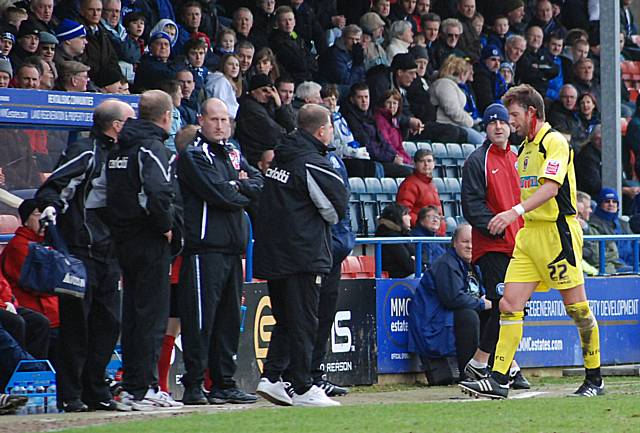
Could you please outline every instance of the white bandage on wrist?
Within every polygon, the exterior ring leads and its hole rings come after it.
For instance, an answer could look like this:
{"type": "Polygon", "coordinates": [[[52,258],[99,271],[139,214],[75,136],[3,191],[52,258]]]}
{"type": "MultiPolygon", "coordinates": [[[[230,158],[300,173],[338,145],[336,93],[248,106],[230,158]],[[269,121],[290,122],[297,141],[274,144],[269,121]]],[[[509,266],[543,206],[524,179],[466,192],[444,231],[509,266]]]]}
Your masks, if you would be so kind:
{"type": "Polygon", "coordinates": [[[520,216],[524,215],[525,211],[524,206],[523,208],[522,204],[518,204],[512,207],[512,209],[520,216]]]}

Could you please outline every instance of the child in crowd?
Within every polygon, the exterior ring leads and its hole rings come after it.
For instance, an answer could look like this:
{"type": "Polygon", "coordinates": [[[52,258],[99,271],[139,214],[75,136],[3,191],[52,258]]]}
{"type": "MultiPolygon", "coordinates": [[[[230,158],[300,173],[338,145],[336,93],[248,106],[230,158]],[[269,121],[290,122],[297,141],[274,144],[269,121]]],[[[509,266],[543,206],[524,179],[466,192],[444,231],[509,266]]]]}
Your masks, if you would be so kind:
{"type": "Polygon", "coordinates": [[[486,36],[484,33],[484,17],[478,12],[476,12],[471,21],[473,27],[481,42],[481,47],[482,45],[483,49],[487,42],[486,36]]]}
{"type": "MultiPolygon", "coordinates": [[[[146,49],[146,44],[142,36],[145,29],[145,15],[139,12],[131,12],[124,17],[123,24],[127,33],[127,39],[134,41],[139,48],[139,55],[137,59],[133,59],[134,69],[139,64],[140,60],[146,49]]],[[[132,82],[133,80],[127,77],[128,81],[132,82]]]]}
{"type": "Polygon", "coordinates": [[[507,89],[514,85],[514,67],[513,63],[509,62],[502,62],[500,65],[499,72],[504,79],[507,89]]]}
{"type": "Polygon", "coordinates": [[[190,39],[184,44],[185,62],[188,69],[193,73],[195,84],[195,90],[196,94],[205,88],[209,71],[208,66],[204,66],[206,55],[208,48],[206,42],[200,39],[190,39]]]}
{"type": "Polygon", "coordinates": [[[509,22],[507,17],[500,15],[494,19],[494,23],[489,32],[487,39],[487,44],[491,44],[496,46],[500,48],[504,53],[506,39],[509,35],[509,22]]]}
{"type": "Polygon", "coordinates": [[[236,32],[231,29],[224,29],[220,31],[217,42],[213,48],[213,55],[207,63],[208,68],[211,70],[217,70],[221,59],[224,55],[235,53],[235,45],[237,42],[236,32]]]}

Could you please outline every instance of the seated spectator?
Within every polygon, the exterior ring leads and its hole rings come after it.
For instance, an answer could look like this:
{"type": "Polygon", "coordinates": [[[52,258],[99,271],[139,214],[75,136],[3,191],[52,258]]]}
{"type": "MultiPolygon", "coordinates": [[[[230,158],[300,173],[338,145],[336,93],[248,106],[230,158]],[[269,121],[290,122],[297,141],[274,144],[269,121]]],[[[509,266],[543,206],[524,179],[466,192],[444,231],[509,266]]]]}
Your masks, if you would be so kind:
{"type": "Polygon", "coordinates": [[[391,25],[389,32],[389,43],[386,49],[387,58],[392,61],[396,54],[404,53],[408,53],[410,47],[413,41],[413,33],[411,24],[407,21],[394,21],[391,25]]]}
{"type": "Polygon", "coordinates": [[[262,74],[267,75],[271,78],[274,83],[277,82],[280,77],[280,72],[275,54],[273,52],[269,47],[260,48],[254,57],[254,66],[256,74],[262,74]]]}
{"type": "Polygon", "coordinates": [[[416,33],[418,30],[417,24],[412,17],[415,10],[416,4],[416,0],[398,0],[391,8],[389,15],[389,19],[390,19],[392,23],[397,22],[406,22],[410,24],[412,32],[416,33]]]}
{"type": "Polygon", "coordinates": [[[17,36],[17,43],[12,49],[9,56],[13,67],[16,69],[23,63],[26,58],[36,54],[40,38],[39,36],[40,30],[35,27],[31,22],[27,21],[20,27],[17,36]]]}
{"type": "Polygon", "coordinates": [[[209,75],[206,85],[206,93],[207,97],[214,97],[224,101],[228,109],[229,114],[232,119],[236,118],[239,105],[238,98],[243,95],[242,80],[240,73],[239,58],[234,54],[226,54],[222,59],[219,66],[219,70],[209,75]]]}
{"type": "Polygon", "coordinates": [[[76,92],[86,92],[89,81],[89,77],[90,67],[82,63],[73,61],[68,61],[60,64],[60,75],[58,79],[57,89],[60,90],[76,92]]]}
{"type": "Polygon", "coordinates": [[[295,94],[292,104],[293,111],[297,120],[297,114],[301,107],[306,104],[322,104],[321,90],[322,86],[316,82],[310,81],[306,81],[301,83],[296,87],[295,94]]]}
{"type": "MultiPolygon", "coordinates": [[[[415,270],[414,248],[412,244],[408,243],[402,243],[398,244],[382,244],[382,271],[388,272],[390,278],[405,278],[413,274],[415,270]]],[[[409,232],[409,213],[408,209],[396,203],[393,203],[386,206],[382,211],[380,215],[375,233],[375,237],[398,237],[407,236],[409,232]]]]}
{"type": "Polygon", "coordinates": [[[475,62],[479,59],[481,50],[480,35],[474,27],[473,21],[476,14],[476,0],[457,0],[457,13],[455,17],[458,19],[462,26],[462,30],[457,47],[465,53],[465,57],[470,58],[471,62],[475,62]]]}
{"type": "Polygon", "coordinates": [[[39,63],[31,62],[23,62],[21,66],[17,69],[15,81],[15,87],[23,89],[39,89],[40,85],[40,79],[43,72],[39,63]]]}
{"type": "Polygon", "coordinates": [[[497,15],[494,19],[493,23],[490,28],[488,32],[486,45],[493,45],[497,47],[504,53],[505,51],[505,46],[507,38],[510,35],[509,30],[509,21],[507,17],[503,15],[497,15]]]}
{"type": "MultiPolygon", "coordinates": [[[[396,199],[397,203],[409,209],[411,227],[416,227],[420,210],[428,206],[433,206],[437,208],[439,216],[443,215],[441,203],[437,189],[435,185],[432,181],[435,164],[434,158],[430,150],[424,149],[419,149],[414,155],[413,159],[415,164],[412,175],[406,177],[399,187],[396,199]]],[[[438,235],[443,236],[446,230],[446,225],[441,218],[437,231],[438,235]]]]}
{"type": "Polygon", "coordinates": [[[240,69],[243,79],[243,88],[248,88],[248,81],[251,76],[250,69],[252,65],[253,59],[255,53],[255,49],[253,45],[248,41],[244,41],[237,43],[235,48],[240,62],[240,69]]]}
{"type": "Polygon", "coordinates": [[[11,64],[9,60],[4,58],[0,58],[0,88],[8,88],[10,82],[13,77],[13,70],[11,64]]]}
{"type": "MultiPolygon", "coordinates": [[[[598,195],[597,206],[590,219],[589,224],[593,234],[604,235],[627,234],[633,234],[627,222],[619,217],[619,199],[615,190],[610,188],[602,188],[598,195]]],[[[616,272],[628,272],[632,269],[633,257],[633,249],[631,241],[607,241],[605,254],[607,264],[612,263],[615,268],[616,272]]]]}
{"type": "Polygon", "coordinates": [[[46,32],[42,32],[39,34],[40,38],[37,51],[37,55],[47,61],[53,61],[57,44],[59,43],[57,38],[53,34],[46,32]]]}
{"type": "Polygon", "coordinates": [[[183,54],[184,46],[187,41],[191,39],[193,35],[201,31],[200,29],[202,21],[202,4],[198,1],[190,0],[183,3],[180,8],[179,19],[180,23],[178,26],[178,36],[176,42],[172,47],[175,56],[183,54]]]}
{"type": "Polygon", "coordinates": [[[368,86],[364,83],[359,83],[352,86],[347,99],[341,108],[341,112],[360,147],[365,147],[370,158],[358,157],[344,157],[343,161],[350,176],[361,177],[407,177],[411,172],[410,167],[404,165],[400,158],[396,158],[396,152],[384,138],[376,126],[376,122],[370,111],[370,95],[368,86]]]}
{"type": "Polygon", "coordinates": [[[337,84],[346,90],[353,84],[364,81],[365,77],[364,58],[364,51],[361,42],[362,30],[357,26],[352,24],[343,28],[342,35],[333,46],[326,50],[319,60],[320,69],[318,73],[329,83],[337,84]]]}
{"type": "Polygon", "coordinates": [[[254,45],[258,50],[269,45],[269,38],[273,30],[276,26],[275,1],[271,0],[257,0],[257,6],[254,11],[254,20],[252,28],[254,45]]]}
{"type": "MultiPolygon", "coordinates": [[[[54,4],[54,0],[33,0],[27,4],[29,4],[29,9],[27,22],[41,32],[53,32],[55,27],[55,20],[53,14],[54,4]]],[[[19,24],[17,28],[22,27],[19,24]]]]}
{"type": "Polygon", "coordinates": [[[335,153],[341,158],[353,158],[365,160],[369,160],[369,155],[365,147],[356,141],[350,129],[346,120],[339,110],[338,102],[340,99],[340,94],[338,88],[335,84],[330,84],[323,87],[320,94],[324,105],[331,111],[334,134],[334,138],[330,146],[336,148],[335,153]]]}
{"type": "Polygon", "coordinates": [[[578,91],[579,96],[580,95],[587,92],[592,93],[599,101],[600,97],[600,86],[596,80],[594,80],[594,64],[592,59],[588,58],[583,58],[574,63],[573,68],[573,79],[572,83],[578,91]]]}
{"type": "Polygon", "coordinates": [[[293,9],[296,24],[294,29],[296,34],[304,40],[306,49],[313,57],[324,54],[328,47],[326,42],[325,33],[320,24],[319,17],[314,9],[310,5],[308,1],[302,0],[290,0],[281,2],[293,9]]]}
{"type": "Polygon", "coordinates": [[[577,188],[593,197],[597,197],[602,187],[602,176],[601,172],[602,156],[602,149],[601,126],[597,125],[589,135],[587,141],[576,153],[574,159],[576,178],[576,184],[577,188]]]}
{"type": "Polygon", "coordinates": [[[11,31],[19,29],[21,23],[29,18],[27,11],[23,7],[13,6],[8,6],[2,13],[2,21],[6,23],[10,27],[11,31]]]}
{"type": "Polygon", "coordinates": [[[546,95],[549,81],[557,76],[559,72],[559,67],[553,61],[545,49],[542,48],[544,34],[539,26],[528,27],[526,34],[527,48],[526,50],[516,65],[516,74],[517,78],[520,82],[530,84],[542,95],[546,95]]]}
{"type": "Polygon", "coordinates": [[[435,297],[444,309],[443,315],[453,315],[453,330],[455,338],[455,348],[460,372],[464,371],[465,366],[473,356],[478,346],[482,327],[489,317],[492,302],[485,298],[479,266],[471,264],[472,252],[472,241],[471,226],[465,223],[457,226],[452,238],[452,246],[432,266],[430,272],[435,288],[435,297]]]}
{"type": "Polygon", "coordinates": [[[392,89],[383,93],[378,101],[374,117],[376,121],[377,128],[381,133],[383,138],[389,143],[396,153],[395,159],[404,164],[411,165],[411,158],[403,148],[403,142],[404,134],[400,127],[399,116],[400,118],[402,103],[402,97],[399,91],[392,89]]]}
{"type": "Polygon", "coordinates": [[[501,97],[507,90],[505,81],[503,77],[499,72],[500,65],[503,58],[502,52],[497,46],[491,45],[487,45],[482,51],[480,62],[473,66],[474,72],[472,86],[477,99],[477,108],[480,112],[484,112],[489,105],[495,102],[499,102],[501,97]]]}
{"type": "Polygon", "coordinates": [[[427,48],[416,46],[410,50],[410,54],[414,56],[416,67],[416,78],[409,87],[406,93],[406,97],[413,113],[416,117],[422,121],[425,126],[425,130],[429,130],[434,127],[436,116],[436,108],[432,105],[430,95],[430,84],[429,77],[427,73],[429,68],[429,56],[427,48]]]}
{"type": "Polygon", "coordinates": [[[0,33],[0,54],[4,57],[8,57],[15,43],[15,36],[10,32],[7,31],[0,33]]]}
{"type": "Polygon", "coordinates": [[[181,90],[181,102],[178,108],[183,123],[187,125],[197,125],[198,121],[197,117],[199,113],[199,105],[197,97],[194,92],[195,84],[193,76],[193,72],[187,69],[181,69],[176,74],[176,80],[179,82],[181,90]]]}
{"type": "Polygon", "coordinates": [[[516,84],[514,80],[515,74],[515,66],[510,62],[505,62],[503,61],[500,65],[499,72],[502,76],[504,78],[507,90],[516,84]]]}
{"type": "Polygon", "coordinates": [[[636,98],[636,109],[628,123],[626,134],[622,138],[622,155],[623,171],[627,179],[635,179],[640,178],[640,150],[640,98],[636,98]],[[636,166],[639,169],[636,175],[636,166]],[[634,168],[634,160],[636,164],[634,168]]]}
{"type": "Polygon", "coordinates": [[[546,97],[547,98],[552,101],[558,100],[560,91],[563,85],[570,80],[571,68],[571,61],[562,55],[564,41],[563,38],[556,33],[552,33],[548,37],[546,44],[546,49],[553,62],[558,66],[558,75],[550,80],[549,80],[546,97]]]}
{"type": "Polygon", "coordinates": [[[384,28],[385,24],[378,14],[373,12],[368,12],[361,17],[359,21],[360,26],[363,32],[362,39],[362,44],[364,51],[364,68],[366,72],[373,67],[380,65],[389,66],[390,62],[387,56],[386,50],[382,47],[384,28]]]}
{"type": "Polygon", "coordinates": [[[567,35],[567,31],[554,16],[552,2],[549,0],[538,0],[535,7],[535,15],[530,21],[529,26],[537,26],[541,28],[544,34],[544,38],[547,39],[550,35],[554,33],[562,39],[567,35]]]}
{"type": "Polygon", "coordinates": [[[292,131],[295,127],[295,121],[291,116],[291,111],[283,110],[280,97],[269,77],[262,74],[257,74],[251,78],[247,94],[240,98],[236,121],[235,138],[239,141],[242,152],[251,165],[256,166],[265,150],[273,149],[287,132],[292,131]]]}
{"type": "Polygon", "coordinates": [[[221,58],[225,55],[235,53],[235,48],[237,41],[235,30],[230,29],[222,29],[210,56],[207,56],[205,62],[207,67],[217,71],[221,58]]]}
{"type": "MultiPolygon", "coordinates": [[[[145,51],[146,45],[143,35],[146,27],[145,18],[143,14],[136,12],[132,12],[124,15],[123,24],[127,33],[127,39],[134,42],[138,49],[138,53],[131,53],[132,57],[130,58],[120,57],[122,61],[127,61],[132,64],[137,66],[140,62],[141,58],[145,51]]],[[[134,76],[126,76],[128,81],[133,82],[134,76]]]]}
{"type": "MultiPolygon", "coordinates": [[[[517,34],[513,34],[508,36],[505,44],[505,61],[509,62],[513,65],[517,65],[517,63],[522,57],[526,49],[526,42],[525,38],[517,34]]],[[[518,83],[520,78],[516,75],[514,75],[514,82],[518,83]]],[[[517,68],[516,71],[517,74],[517,68]]]]}
{"type": "MultiPolygon", "coordinates": [[[[117,57],[121,73],[129,80],[133,81],[134,77],[134,65],[137,65],[140,61],[142,54],[138,41],[128,33],[121,21],[121,0],[106,0],[102,12],[101,26],[105,31],[113,47],[117,57]]],[[[140,15],[142,26],[137,37],[139,38],[142,34],[144,30],[144,18],[140,15]]]]}
{"type": "MultiPolygon", "coordinates": [[[[434,205],[429,205],[422,208],[418,213],[416,223],[409,235],[419,237],[432,237],[441,236],[439,234],[443,220],[440,209],[434,205]]],[[[435,261],[446,252],[446,247],[441,243],[426,243],[422,245],[422,258],[423,270],[430,269],[435,261]]]]}
{"type": "Polygon", "coordinates": [[[110,83],[99,89],[100,93],[121,94],[129,94],[129,84],[126,78],[123,76],[117,80],[112,83],[110,83]]]}
{"type": "Polygon", "coordinates": [[[576,118],[578,122],[577,129],[574,130],[571,143],[574,148],[577,152],[584,146],[594,128],[600,124],[600,114],[599,112],[596,97],[592,94],[587,92],[580,95],[577,100],[577,112],[576,118]]]}
{"type": "Polygon", "coordinates": [[[169,62],[171,51],[171,36],[163,31],[151,34],[149,45],[149,53],[144,55],[137,70],[134,85],[134,92],[137,93],[152,89],[156,89],[161,82],[170,79],[174,79],[177,67],[169,62]]]}
{"type": "Polygon", "coordinates": [[[569,141],[572,141],[577,132],[577,128],[579,128],[579,123],[575,112],[578,95],[576,88],[571,84],[565,84],[560,88],[559,95],[559,99],[553,102],[549,108],[547,118],[550,124],[561,133],[571,136],[569,141]]]}
{"type": "Polygon", "coordinates": [[[433,105],[437,107],[437,121],[458,126],[464,129],[467,133],[466,142],[474,144],[480,144],[484,141],[481,134],[473,129],[474,121],[470,114],[465,111],[465,106],[467,103],[467,99],[463,91],[459,88],[458,84],[465,82],[468,76],[468,64],[463,58],[452,56],[445,61],[440,69],[438,75],[439,78],[434,82],[431,88],[431,101],[433,105]]]}
{"type": "Polygon", "coordinates": [[[270,45],[278,59],[280,63],[286,71],[294,79],[296,83],[311,80],[317,68],[317,63],[307,48],[305,40],[294,32],[296,25],[296,21],[293,10],[287,6],[281,6],[276,10],[277,22],[277,28],[272,34],[270,40],[270,45]]]}
{"type": "MultiPolygon", "coordinates": [[[[158,32],[162,32],[166,33],[169,37],[170,47],[173,48],[176,44],[178,40],[178,25],[171,19],[166,18],[158,21],[156,23],[151,29],[149,33],[151,36],[158,32]]],[[[149,41],[149,45],[152,43],[149,41]]]]}
{"type": "MultiPolygon", "coordinates": [[[[40,211],[38,207],[38,202],[34,199],[27,199],[20,205],[19,212],[22,224],[16,231],[14,236],[8,243],[0,256],[0,261],[2,265],[2,273],[8,282],[17,305],[45,316],[48,320],[51,331],[60,327],[59,317],[58,297],[53,295],[47,295],[23,288],[19,284],[21,271],[25,260],[28,254],[30,242],[44,242],[44,230],[40,224],[40,211]]],[[[34,356],[43,355],[46,359],[48,351],[54,352],[56,331],[52,331],[50,344],[42,344],[38,347],[34,347],[29,350],[34,356]]],[[[27,347],[31,347],[31,343],[27,341],[27,347]]],[[[42,343],[41,339],[36,341],[42,343]]]]}
{"type": "Polygon", "coordinates": [[[282,105],[282,109],[288,113],[286,116],[287,118],[296,119],[296,114],[292,104],[294,99],[295,87],[294,81],[290,78],[282,76],[275,82],[276,89],[280,97],[282,105]]]}
{"type": "Polygon", "coordinates": [[[54,57],[57,68],[62,61],[82,61],[81,57],[85,51],[87,43],[86,30],[83,25],[74,21],[65,18],[56,29],[55,34],[59,42],[54,57]]]}
{"type": "Polygon", "coordinates": [[[388,29],[392,22],[390,15],[391,8],[390,5],[390,0],[373,0],[371,6],[371,11],[377,13],[380,17],[385,23],[385,28],[388,29]]]}

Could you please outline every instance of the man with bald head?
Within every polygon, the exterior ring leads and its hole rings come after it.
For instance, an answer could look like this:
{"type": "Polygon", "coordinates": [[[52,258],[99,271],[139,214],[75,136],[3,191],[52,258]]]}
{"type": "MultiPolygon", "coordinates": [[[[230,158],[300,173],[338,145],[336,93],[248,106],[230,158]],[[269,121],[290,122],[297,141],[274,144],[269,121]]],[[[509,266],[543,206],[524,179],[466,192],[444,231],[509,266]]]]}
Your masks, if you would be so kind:
{"type": "Polygon", "coordinates": [[[262,192],[263,178],[259,171],[248,164],[238,147],[228,140],[232,132],[228,108],[222,100],[212,97],[203,103],[198,120],[201,127],[192,144],[179,154],[177,171],[184,208],[185,224],[183,259],[180,277],[179,309],[181,317],[183,357],[186,371],[181,380],[185,388],[183,403],[190,405],[236,403],[255,403],[257,397],[238,389],[234,380],[240,328],[240,295],[242,288],[242,255],[246,250],[249,228],[243,211],[262,192]],[[214,386],[206,396],[202,390],[206,368],[214,386]]]}
{"type": "Polygon", "coordinates": [[[118,290],[119,270],[115,255],[111,231],[102,217],[106,203],[104,192],[98,180],[103,173],[108,153],[115,147],[126,119],[135,117],[135,112],[129,104],[113,99],[107,99],[94,110],[94,124],[90,136],[70,144],[61,157],[57,167],[35,194],[45,217],[57,219],[57,226],[71,253],[83,261],[87,271],[86,295],[84,299],[65,297],[59,298],[60,326],[59,342],[64,349],[60,351],[59,361],[56,365],[59,402],[65,412],[83,412],[90,407],[97,410],[127,410],[122,405],[112,399],[109,387],[104,381],[106,368],[118,338],[120,325],[120,295],[118,290]]]}
{"type": "MultiPolygon", "coordinates": [[[[161,90],[152,90],[143,93],[139,100],[139,118],[126,120],[119,137],[118,148],[110,152],[107,162],[106,178],[107,182],[107,204],[116,246],[116,252],[123,274],[122,345],[124,374],[120,402],[133,411],[152,411],[183,406],[158,388],[157,365],[169,315],[170,297],[169,271],[171,259],[170,248],[177,218],[174,202],[175,194],[170,152],[164,145],[172,124],[172,98],[161,90]]],[[[175,235],[175,242],[180,244],[180,235],[175,235]]]]}

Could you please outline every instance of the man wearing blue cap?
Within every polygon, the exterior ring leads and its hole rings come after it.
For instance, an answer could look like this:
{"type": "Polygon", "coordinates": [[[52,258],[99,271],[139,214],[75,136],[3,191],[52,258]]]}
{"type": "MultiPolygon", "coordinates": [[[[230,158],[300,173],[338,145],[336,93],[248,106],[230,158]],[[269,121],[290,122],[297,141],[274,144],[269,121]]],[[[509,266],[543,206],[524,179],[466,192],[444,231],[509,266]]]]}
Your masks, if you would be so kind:
{"type": "Polygon", "coordinates": [[[164,81],[175,78],[177,67],[168,61],[171,53],[171,39],[170,35],[162,31],[151,34],[149,42],[149,53],[144,55],[137,70],[134,85],[134,92],[141,93],[146,90],[157,89],[159,84],[164,81]]]}
{"type": "MultiPolygon", "coordinates": [[[[493,216],[503,211],[508,210],[520,202],[519,176],[516,167],[517,156],[509,146],[510,125],[507,109],[501,104],[495,103],[488,106],[484,113],[483,122],[486,126],[487,138],[484,144],[473,152],[465,162],[462,179],[462,201],[464,218],[472,225],[472,262],[480,267],[486,289],[486,298],[492,302],[491,314],[485,326],[477,351],[464,369],[464,373],[467,378],[476,380],[487,376],[489,372],[488,365],[490,354],[494,353],[500,326],[500,312],[498,306],[502,293],[506,271],[514,249],[516,235],[523,224],[522,218],[518,218],[497,235],[493,235],[489,232],[488,225],[493,216]]],[[[510,369],[511,389],[529,389],[529,385],[514,360],[510,369]]]]}
{"type": "Polygon", "coordinates": [[[54,62],[58,68],[63,62],[70,61],[81,61],[81,57],[85,50],[87,44],[86,31],[83,25],[70,19],[65,19],[56,27],[55,35],[59,42],[54,57],[54,62]]]}
{"type": "Polygon", "coordinates": [[[3,57],[8,57],[15,43],[15,37],[12,33],[7,31],[0,34],[0,52],[3,57]]]}
{"type": "Polygon", "coordinates": [[[482,51],[480,62],[474,65],[474,78],[472,86],[476,96],[477,106],[480,111],[485,111],[491,103],[498,102],[507,89],[506,83],[499,71],[501,62],[504,57],[500,48],[489,43],[482,51]]]}

